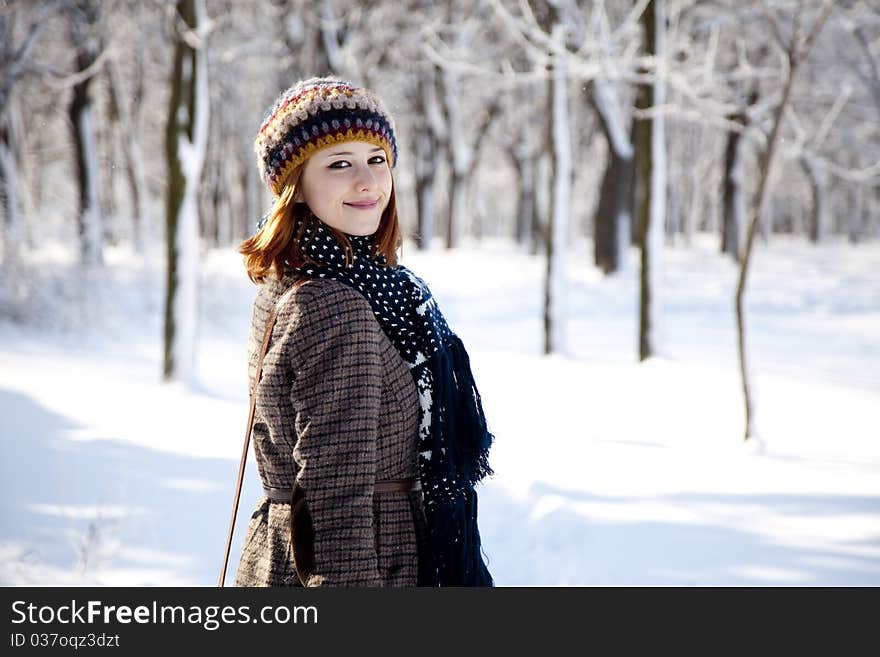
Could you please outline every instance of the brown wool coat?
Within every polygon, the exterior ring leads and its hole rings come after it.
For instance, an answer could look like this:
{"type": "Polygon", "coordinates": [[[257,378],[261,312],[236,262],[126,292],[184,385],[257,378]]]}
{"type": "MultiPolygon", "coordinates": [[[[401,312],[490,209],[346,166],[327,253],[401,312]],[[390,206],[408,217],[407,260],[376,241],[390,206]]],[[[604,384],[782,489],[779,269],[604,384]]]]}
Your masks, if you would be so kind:
{"type": "MultiPolygon", "coordinates": [[[[257,390],[252,442],[263,487],[293,489],[292,504],[261,498],[249,522],[233,586],[415,586],[423,581],[428,535],[421,492],[373,492],[376,481],[417,478],[418,390],[406,364],[380,327],[366,299],[357,291],[340,282],[318,278],[303,283],[279,311],[257,390]]],[[[299,274],[287,273],[280,282],[272,275],[259,288],[254,303],[249,345],[249,379],[252,386],[262,339],[270,310],[299,274]]]]}

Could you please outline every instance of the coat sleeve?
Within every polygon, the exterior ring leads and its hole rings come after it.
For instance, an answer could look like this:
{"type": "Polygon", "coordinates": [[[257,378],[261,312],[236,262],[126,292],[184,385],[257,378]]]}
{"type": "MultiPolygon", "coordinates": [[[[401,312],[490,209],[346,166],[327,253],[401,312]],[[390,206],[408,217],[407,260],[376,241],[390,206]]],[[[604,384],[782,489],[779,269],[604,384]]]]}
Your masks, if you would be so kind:
{"type": "Polygon", "coordinates": [[[297,311],[289,326],[291,384],[290,399],[294,412],[296,441],[292,454],[298,470],[294,484],[291,511],[291,532],[295,570],[305,587],[380,586],[373,520],[373,491],[376,478],[376,449],[382,382],[380,351],[381,330],[367,301],[356,291],[341,284],[327,292],[327,287],[305,284],[297,294],[297,311]]]}

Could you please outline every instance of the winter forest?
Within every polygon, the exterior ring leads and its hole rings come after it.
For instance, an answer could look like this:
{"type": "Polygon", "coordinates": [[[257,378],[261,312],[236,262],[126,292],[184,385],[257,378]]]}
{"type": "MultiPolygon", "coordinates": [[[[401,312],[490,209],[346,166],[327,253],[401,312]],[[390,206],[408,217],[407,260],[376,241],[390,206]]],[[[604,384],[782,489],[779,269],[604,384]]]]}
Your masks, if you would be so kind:
{"type": "MultiPolygon", "coordinates": [[[[425,279],[468,351],[495,441],[490,458],[495,474],[478,487],[483,551],[498,586],[639,585],[880,585],[880,0],[242,0],[0,0],[0,585],[214,586],[220,570],[248,406],[246,349],[255,290],[237,252],[273,199],[259,178],[252,142],[276,95],[300,79],[331,74],[375,90],[393,113],[400,152],[393,179],[405,238],[399,260],[425,279]]],[[[249,515],[263,493],[252,453],[245,475],[229,567],[234,572],[249,515]]]]}

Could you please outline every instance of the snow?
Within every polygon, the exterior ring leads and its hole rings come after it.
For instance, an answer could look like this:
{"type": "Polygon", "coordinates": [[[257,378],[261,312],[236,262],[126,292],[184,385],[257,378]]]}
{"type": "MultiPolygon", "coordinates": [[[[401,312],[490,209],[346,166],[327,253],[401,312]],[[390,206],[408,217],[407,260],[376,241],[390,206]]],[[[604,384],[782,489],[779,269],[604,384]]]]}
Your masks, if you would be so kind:
{"type": "MultiPolygon", "coordinates": [[[[733,309],[736,268],[712,236],[697,233],[691,248],[663,247],[664,315],[667,337],[661,356],[637,363],[637,269],[606,277],[589,264],[592,244],[578,240],[569,245],[570,354],[543,356],[542,296],[545,261],[503,241],[466,242],[461,249],[419,252],[408,242],[403,261],[429,283],[451,325],[466,343],[495,442],[490,458],[496,474],[480,486],[480,524],[489,566],[499,585],[880,585],[880,273],[880,243],[852,245],[834,237],[821,247],[782,237],[756,245],[747,301],[752,373],[762,393],[757,418],[764,444],[744,444],[733,309]]],[[[88,298],[60,295],[70,287],[51,287],[51,272],[71,285],[86,274],[51,250],[25,257],[40,274],[35,300],[65,323],[46,328],[45,314],[22,313],[32,324],[0,323],[0,585],[215,585],[221,564],[247,411],[246,344],[254,291],[233,248],[210,251],[201,260],[199,387],[161,383],[162,250],[139,255],[108,245],[101,285],[88,298]],[[50,307],[46,290],[58,290],[50,307]]],[[[226,583],[232,580],[247,522],[261,492],[254,462],[248,462],[226,583]]]]}

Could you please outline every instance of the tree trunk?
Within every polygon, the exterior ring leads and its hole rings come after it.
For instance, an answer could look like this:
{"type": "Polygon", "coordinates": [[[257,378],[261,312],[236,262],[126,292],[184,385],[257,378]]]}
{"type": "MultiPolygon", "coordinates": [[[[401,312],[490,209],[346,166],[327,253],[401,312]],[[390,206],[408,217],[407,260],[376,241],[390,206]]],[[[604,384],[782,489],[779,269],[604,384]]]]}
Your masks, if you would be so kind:
{"type": "Polygon", "coordinates": [[[631,178],[633,170],[631,157],[622,157],[609,145],[608,160],[601,184],[599,200],[594,218],[594,263],[606,274],[618,271],[622,263],[624,245],[629,239],[629,223],[631,219],[628,205],[630,200],[631,178]]]}
{"type": "Polygon", "coordinates": [[[417,109],[423,121],[423,129],[418,131],[415,138],[416,169],[415,182],[417,209],[417,246],[421,249],[430,249],[436,232],[436,223],[437,210],[435,200],[435,190],[438,169],[447,156],[448,126],[437,94],[438,71],[435,65],[431,65],[419,77],[418,86],[417,109]]]}
{"type": "Polygon", "coordinates": [[[446,249],[458,247],[461,225],[464,220],[464,192],[463,187],[469,156],[462,131],[463,127],[458,90],[458,79],[456,75],[445,70],[441,75],[443,94],[443,102],[448,123],[449,146],[448,153],[449,170],[447,214],[446,219],[446,249]]]}
{"type": "Polygon", "coordinates": [[[117,114],[117,119],[120,127],[118,140],[124,163],[125,174],[130,196],[130,209],[131,237],[135,253],[142,253],[144,243],[141,192],[143,177],[142,169],[143,165],[139,139],[139,132],[143,86],[143,74],[141,57],[137,54],[133,54],[135,69],[131,90],[125,87],[116,67],[112,62],[107,64],[111,104],[117,114]]]}
{"type": "MultiPolygon", "coordinates": [[[[15,235],[9,237],[11,244],[15,244],[16,255],[25,249],[32,249],[36,247],[35,228],[29,218],[37,216],[32,190],[36,185],[30,183],[39,173],[39,157],[35,157],[34,152],[40,152],[29,143],[30,139],[35,138],[28,130],[30,126],[22,112],[20,97],[10,93],[6,107],[5,125],[6,136],[0,138],[5,143],[11,162],[8,167],[10,184],[0,183],[0,195],[9,194],[12,201],[9,206],[14,211],[12,231],[15,235]]],[[[0,118],[0,126],[4,125],[4,120],[0,118]]]]}
{"type": "Polygon", "coordinates": [[[515,213],[515,241],[525,250],[530,249],[533,238],[533,230],[535,206],[535,178],[536,158],[532,155],[520,152],[516,144],[506,150],[516,173],[514,185],[518,191],[517,195],[515,213]]]}
{"type": "Polygon", "coordinates": [[[849,240],[851,244],[856,244],[862,241],[866,236],[865,230],[867,226],[865,208],[865,189],[861,184],[857,183],[853,185],[854,210],[851,216],[849,235],[849,240]]]}
{"type": "Polygon", "coordinates": [[[474,235],[477,239],[482,238],[481,219],[478,215],[476,195],[474,188],[474,183],[476,175],[476,169],[484,140],[489,131],[489,127],[500,110],[500,105],[497,101],[493,101],[481,111],[476,128],[476,139],[473,145],[468,148],[467,166],[462,187],[464,198],[462,202],[466,208],[472,208],[470,215],[466,215],[466,209],[461,209],[462,216],[468,216],[472,221],[474,235]]]}
{"type": "MultiPolygon", "coordinates": [[[[551,65],[548,94],[551,110],[548,114],[548,140],[552,145],[552,152],[550,172],[553,186],[550,197],[549,223],[546,234],[546,269],[544,299],[544,320],[545,336],[544,353],[565,352],[568,346],[565,337],[567,317],[566,270],[566,249],[569,236],[571,184],[571,143],[569,131],[568,94],[568,77],[564,59],[553,53],[551,57],[551,65]]],[[[554,14],[552,25],[552,38],[558,49],[565,49],[565,27],[554,14]]]]}
{"type": "Polygon", "coordinates": [[[589,90],[588,97],[595,110],[608,146],[607,162],[601,185],[599,199],[594,217],[594,263],[607,274],[618,270],[622,263],[625,247],[628,242],[632,211],[631,204],[632,200],[633,150],[629,135],[624,132],[620,110],[608,82],[595,80],[589,90]]]}
{"type": "Polygon", "coordinates": [[[804,155],[798,160],[809,182],[810,188],[810,212],[809,233],[812,243],[820,243],[826,240],[831,224],[831,217],[828,193],[827,177],[823,171],[819,170],[808,156],[804,155]]]}
{"type": "Polygon", "coordinates": [[[429,130],[419,130],[415,136],[415,154],[416,164],[415,187],[417,206],[417,220],[416,243],[419,249],[430,249],[435,230],[434,225],[435,210],[434,203],[434,182],[436,174],[435,161],[436,147],[434,138],[429,130]]]}
{"type": "Polygon", "coordinates": [[[481,112],[479,121],[475,128],[476,139],[474,144],[468,144],[464,134],[464,124],[460,102],[458,76],[446,69],[441,76],[443,92],[443,102],[446,112],[447,121],[449,176],[447,219],[446,224],[446,249],[458,247],[467,218],[467,186],[471,181],[478,159],[479,150],[489,126],[500,107],[496,102],[492,102],[481,112]]]}
{"type": "Polygon", "coordinates": [[[128,142],[126,164],[126,172],[131,198],[131,214],[133,247],[136,253],[142,253],[144,249],[145,237],[144,214],[141,193],[144,178],[143,169],[143,163],[139,137],[135,132],[131,132],[127,137],[128,142]]]}
{"type": "Polygon", "coordinates": [[[798,30],[786,54],[788,59],[787,76],[784,81],[781,100],[774,113],[770,134],[767,139],[767,145],[759,160],[757,187],[749,211],[749,219],[744,247],[741,260],[735,300],[737,324],[738,352],[745,413],[744,441],[755,435],[750,379],[747,364],[745,337],[744,296],[753,243],[764,200],[766,186],[779,136],[781,124],[789,101],[791,90],[798,66],[806,57],[813,39],[817,36],[829,14],[832,6],[829,0],[824,0],[820,14],[802,45],[799,40],[800,34],[798,30]]]}
{"type": "Polygon", "coordinates": [[[78,203],[77,215],[80,250],[80,262],[84,265],[103,265],[103,237],[101,208],[99,194],[97,153],[92,115],[92,105],[87,92],[89,84],[88,79],[74,86],[73,97],[69,109],[69,118],[74,140],[78,193],[78,203]]]}
{"type": "MultiPolygon", "coordinates": [[[[73,137],[78,193],[77,221],[81,264],[90,266],[103,264],[103,219],[101,210],[98,153],[93,116],[93,104],[89,93],[92,75],[76,83],[72,89],[72,97],[67,111],[73,137]]],[[[97,24],[99,7],[86,2],[82,8],[82,14],[86,19],[86,27],[75,23],[71,26],[72,40],[76,45],[76,70],[84,71],[95,62],[98,54],[96,45],[79,33],[80,29],[97,24]]]]}
{"type": "Polygon", "coordinates": [[[740,175],[742,170],[737,167],[739,146],[741,139],[741,134],[735,131],[730,131],[727,136],[727,142],[725,150],[723,186],[722,227],[721,252],[730,255],[735,260],[739,260],[740,244],[740,235],[743,217],[744,203],[740,175]]]}
{"type": "MultiPolygon", "coordinates": [[[[204,162],[208,127],[208,95],[205,44],[196,51],[174,27],[175,36],[170,98],[165,142],[168,171],[166,218],[167,273],[164,324],[163,380],[191,380],[195,374],[195,357],[197,310],[199,238],[198,204],[196,196],[204,162]]],[[[203,0],[178,0],[177,11],[187,27],[196,33],[204,18],[203,0]]]]}
{"type": "MultiPolygon", "coordinates": [[[[656,116],[645,124],[642,140],[647,137],[648,150],[643,159],[643,174],[647,183],[644,204],[640,212],[642,224],[641,247],[639,345],[639,360],[644,360],[656,354],[659,344],[659,283],[661,279],[660,262],[663,239],[666,193],[665,123],[662,116],[656,116]]],[[[665,20],[664,0],[650,0],[641,17],[645,36],[645,54],[662,62],[664,54],[665,20]]],[[[665,101],[665,83],[662,77],[663,69],[658,65],[658,74],[653,86],[644,93],[649,106],[661,106],[665,101]]]]}
{"type": "Polygon", "coordinates": [[[535,159],[535,166],[533,170],[534,178],[534,193],[532,199],[532,219],[530,248],[529,255],[538,255],[546,250],[546,241],[547,228],[549,224],[548,213],[550,209],[550,161],[549,146],[545,144],[544,149],[535,159]]]}
{"type": "MultiPolygon", "coordinates": [[[[631,198],[630,205],[633,209],[633,225],[631,233],[631,245],[640,247],[645,228],[650,207],[648,196],[651,173],[651,119],[633,117],[630,132],[634,149],[633,164],[633,174],[630,184],[630,190],[631,198]]],[[[637,110],[646,110],[651,107],[653,94],[651,84],[638,84],[636,93],[635,106],[637,110]]],[[[646,7],[644,13],[649,12],[646,7]]]]}
{"type": "Polygon", "coordinates": [[[0,115],[0,206],[3,212],[3,229],[2,233],[3,243],[3,263],[8,266],[17,259],[20,249],[21,218],[19,208],[17,189],[17,165],[15,159],[6,117],[0,115]]]}
{"type": "Polygon", "coordinates": [[[703,181],[709,174],[706,167],[701,167],[702,161],[701,155],[704,148],[704,131],[703,127],[698,127],[693,160],[690,175],[690,195],[687,208],[683,210],[683,236],[686,245],[690,246],[701,216],[703,212],[703,181]]]}
{"type": "Polygon", "coordinates": [[[464,188],[465,178],[461,173],[457,172],[453,169],[450,173],[449,182],[449,201],[447,218],[446,247],[448,249],[456,248],[460,242],[460,235],[462,228],[462,224],[465,218],[465,192],[464,188]]]}
{"type": "MultiPolygon", "coordinates": [[[[107,115],[105,121],[99,123],[99,128],[96,132],[97,141],[102,147],[100,162],[116,162],[119,157],[125,158],[121,146],[121,136],[125,131],[121,121],[119,102],[109,66],[105,66],[107,94],[107,115]]],[[[118,245],[121,237],[120,232],[116,194],[117,166],[99,166],[102,171],[100,193],[102,203],[103,229],[103,239],[105,244],[111,246],[118,245]]]]}

